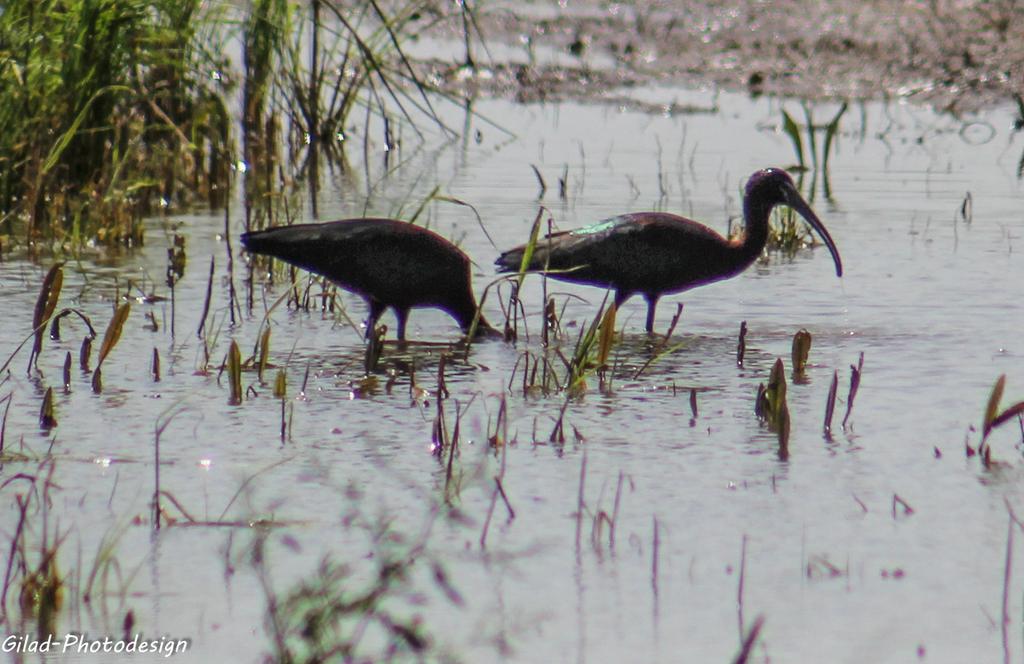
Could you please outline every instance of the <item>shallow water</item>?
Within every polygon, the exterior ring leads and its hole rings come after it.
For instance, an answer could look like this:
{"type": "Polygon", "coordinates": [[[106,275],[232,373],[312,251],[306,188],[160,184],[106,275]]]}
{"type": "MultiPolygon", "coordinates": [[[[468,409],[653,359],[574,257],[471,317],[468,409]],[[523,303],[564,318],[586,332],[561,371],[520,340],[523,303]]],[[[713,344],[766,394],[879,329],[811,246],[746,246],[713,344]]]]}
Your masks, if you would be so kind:
{"type": "MultiPolygon", "coordinates": [[[[384,366],[400,368],[394,388],[359,393],[363,349],[359,332],[326,313],[274,310],[270,361],[287,366],[291,435],[280,443],[280,403],[247,372],[256,393],[234,407],[216,369],[233,337],[247,355],[256,342],[264,309],[259,289],[254,310],[230,326],[221,213],[151,220],[146,246],[112,259],[68,262],[61,304],[89,314],[100,333],[128,279],[162,296],[169,227],[187,236],[188,270],[176,290],[175,337],[169,335],[170,303],[135,304],[121,341],[104,365],[104,393],[95,396],[76,364],[69,394],[59,391],[65,351],[76,357],[84,328],[66,318],[61,341],[46,341],[37,375],[26,377],[27,350],[16,357],[2,394],[12,393],[5,449],[26,451],[33,460],[7,462],[5,473],[34,472],[47,449],[57,458],[53,515],[72,533],[59,559],[74,597],[79,576],[88,576],[101,536],[123,529],[114,551],[125,581],[108,580],[108,596],[63,616],[59,628],[117,635],[130,608],[142,633],[192,638],[192,661],[248,661],[270,652],[265,591],[248,551],[258,532],[266,532],[269,584],[281,598],[325,559],[352,565],[357,579],[367,579],[375,549],[353,513],[413,537],[431,525],[409,591],[388,604],[399,615],[419,614],[434,645],[462,661],[728,661],[739,651],[740,626],[765,618],[754,661],[994,661],[1005,653],[1000,628],[1009,505],[1022,512],[1020,433],[1014,422],[992,434],[994,468],[966,456],[995,378],[1009,376],[1005,404],[1024,396],[1019,284],[1024,283],[1018,164],[1023,149],[1007,109],[964,121],[906,105],[877,103],[848,110],[830,164],[831,199],[804,177],[804,189],[841,250],[846,274],[837,280],[827,252],[817,247],[787,258],[774,254],[736,278],[661,301],[656,329],[666,330],[679,301],[686,304],[673,340],[682,346],[634,379],[631,374],[650,357],[642,301],[634,299],[618,315],[626,334],[614,354],[620,366],[610,391],[591,390],[567,405],[565,445],[547,442],[565,397],[505,389],[524,348],[537,352],[542,280],[528,277],[524,295],[531,341],[480,343],[448,364],[448,427],[461,408],[458,520],[436,516],[445,494],[445,465],[430,453],[439,344],[385,349],[384,366]],[[787,459],[753,413],[756,390],[801,327],[814,334],[807,382],[788,386],[792,431],[787,459]],[[218,526],[168,527],[153,535],[148,521],[157,418],[181,408],[161,436],[161,484],[198,520],[270,519],[285,525],[267,530],[218,526]],[[516,516],[510,522],[499,499],[483,550],[480,540],[500,459],[486,445],[504,393],[510,413],[503,485],[516,516]],[[208,373],[197,336],[211,255],[216,259],[208,373]],[[824,406],[833,369],[841,376],[834,438],[822,438],[824,406]],[[55,386],[59,426],[48,435],[37,427],[39,405],[46,386],[55,386]],[[852,365],[864,354],[863,376],[847,429],[840,431],[852,365]],[[624,478],[613,548],[607,527],[594,537],[595,514],[612,513],[619,474],[624,478]],[[462,601],[453,603],[432,580],[431,559],[439,562],[462,601]],[[748,322],[746,362],[735,366],[736,337],[742,319],[748,322]],[[413,401],[405,365],[411,358],[427,398],[413,401]],[[576,510],[583,462],[585,508],[578,546],[576,510]],[[154,347],[163,362],[160,383],[148,375],[154,347]],[[967,191],[974,209],[970,223],[957,216],[967,191]],[[914,509],[893,515],[894,493],[914,509]],[[147,310],[159,320],[159,331],[146,330],[147,310]],[[697,390],[698,416],[690,414],[690,389],[697,390]]],[[[481,139],[400,154],[406,165],[379,181],[367,203],[365,173],[330,182],[321,219],[410,209],[434,187],[475,207],[499,249],[521,243],[541,203],[562,229],[630,211],[658,208],[685,213],[724,233],[740,209],[740,185],[753,169],[795,161],[789,138],[780,132],[782,107],[800,119],[799,104],[702,91],[647,89],[631,92],[642,102],[687,104],[715,111],[656,117],[598,105],[520,106],[488,101],[474,109],[516,134],[516,140],[473,118],[481,139]],[[567,165],[568,197],[559,199],[557,181],[567,165]],[[542,201],[532,163],[549,184],[542,201]]],[[[27,333],[44,266],[10,258],[0,265],[1,330],[10,350],[27,333]]],[[[458,240],[473,260],[477,295],[492,278],[495,250],[467,208],[439,202],[428,207],[430,227],[458,240]]],[[[601,304],[601,290],[551,282],[568,330],[564,353],[601,304]]],[[[425,309],[410,316],[410,338],[454,343],[458,328],[443,314],[425,309]]],[[[1021,657],[1022,574],[1014,573],[1009,591],[1009,651],[1021,657]]],[[[242,221],[231,219],[235,285],[242,291],[246,268],[236,242],[242,221]]],[[[363,303],[344,295],[351,318],[363,317],[363,303]]],[[[493,293],[484,308],[492,322],[502,319],[493,293]]],[[[12,500],[3,527],[10,534],[18,518],[12,500]]],[[[836,107],[815,107],[818,123],[832,117],[836,107]]]]}

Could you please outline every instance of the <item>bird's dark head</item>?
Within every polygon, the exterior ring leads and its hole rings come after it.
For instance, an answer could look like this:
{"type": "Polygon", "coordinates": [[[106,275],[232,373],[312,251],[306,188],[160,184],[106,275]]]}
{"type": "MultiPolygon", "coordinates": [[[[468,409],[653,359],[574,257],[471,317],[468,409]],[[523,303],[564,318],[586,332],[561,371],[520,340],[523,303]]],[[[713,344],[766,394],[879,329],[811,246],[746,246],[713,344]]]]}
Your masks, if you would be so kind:
{"type": "Polygon", "coordinates": [[[770,209],[776,205],[785,205],[793,209],[805,219],[824,241],[834,261],[837,276],[842,276],[842,265],[840,256],[835,244],[827,230],[801,195],[795,183],[785,170],[778,168],[765,168],[753,173],[748,180],[745,191],[745,212],[749,215],[756,217],[763,215],[763,219],[766,224],[770,209]]]}
{"type": "Polygon", "coordinates": [[[799,194],[795,184],[787,172],[780,168],[771,167],[756,171],[749,177],[745,190],[745,194],[748,199],[770,204],[788,204],[793,193],[799,194]]]}

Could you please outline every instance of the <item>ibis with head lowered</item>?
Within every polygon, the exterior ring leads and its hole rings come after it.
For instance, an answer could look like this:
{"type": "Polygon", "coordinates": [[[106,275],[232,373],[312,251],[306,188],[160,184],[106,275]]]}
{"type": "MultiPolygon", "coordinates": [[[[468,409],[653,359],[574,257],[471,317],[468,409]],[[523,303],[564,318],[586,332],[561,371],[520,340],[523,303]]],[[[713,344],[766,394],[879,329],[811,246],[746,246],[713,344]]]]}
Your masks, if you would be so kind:
{"type": "Polygon", "coordinates": [[[377,321],[388,307],[396,313],[398,339],[404,341],[409,310],[416,307],[436,307],[450,314],[466,334],[471,330],[475,318],[477,334],[497,335],[482,315],[477,318],[477,304],[471,287],[470,260],[462,251],[436,233],[408,222],[390,219],[360,218],[320,224],[307,224],[279,227],[245,233],[241,238],[242,245],[252,253],[265,254],[326,277],[340,286],[362,296],[368,304],[367,336],[371,335],[377,321]]]}

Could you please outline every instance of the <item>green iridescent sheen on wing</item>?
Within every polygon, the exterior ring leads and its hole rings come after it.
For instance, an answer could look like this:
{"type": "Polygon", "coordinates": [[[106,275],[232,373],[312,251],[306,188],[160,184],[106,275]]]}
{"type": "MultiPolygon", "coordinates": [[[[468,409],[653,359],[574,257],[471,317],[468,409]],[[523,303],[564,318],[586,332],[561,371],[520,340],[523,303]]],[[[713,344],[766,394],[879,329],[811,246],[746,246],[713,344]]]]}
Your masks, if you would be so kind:
{"type": "Polygon", "coordinates": [[[619,224],[629,221],[629,217],[625,215],[620,215],[589,226],[570,231],[570,236],[582,236],[598,234],[612,229],[619,224]]]}

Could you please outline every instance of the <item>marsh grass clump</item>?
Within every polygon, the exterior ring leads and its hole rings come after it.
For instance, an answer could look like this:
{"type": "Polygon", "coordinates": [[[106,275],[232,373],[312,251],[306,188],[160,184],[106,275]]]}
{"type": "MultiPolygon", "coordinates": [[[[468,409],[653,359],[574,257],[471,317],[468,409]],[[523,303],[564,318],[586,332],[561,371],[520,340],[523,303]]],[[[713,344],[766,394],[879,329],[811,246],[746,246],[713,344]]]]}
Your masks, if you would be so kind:
{"type": "Polygon", "coordinates": [[[773,210],[769,231],[769,237],[766,245],[769,251],[775,251],[787,256],[792,256],[802,249],[814,245],[816,241],[810,228],[795,212],[788,208],[773,210]]]}
{"type": "Polygon", "coordinates": [[[615,325],[616,317],[616,308],[614,304],[608,305],[606,296],[593,320],[580,326],[579,333],[568,357],[557,344],[549,344],[541,355],[525,350],[517,360],[507,387],[511,392],[518,373],[522,373],[522,389],[524,396],[538,392],[547,395],[553,392],[565,391],[570,397],[579,396],[586,392],[589,377],[597,375],[601,392],[611,391],[613,368],[609,363],[610,355],[616,341],[615,325]],[[552,362],[556,358],[561,361],[565,368],[564,382],[559,381],[558,372],[552,362]]]}
{"type": "Polygon", "coordinates": [[[514,392],[518,379],[521,375],[521,391],[524,398],[540,395],[547,396],[560,390],[562,383],[557,369],[548,354],[538,354],[525,349],[519,356],[514,365],[507,384],[507,388],[510,393],[514,392]]]}
{"type": "Polygon", "coordinates": [[[226,69],[210,34],[208,8],[199,0],[104,0],[100,1],[10,0],[0,14],[0,97],[0,207],[5,217],[23,221],[26,239],[46,236],[77,241],[93,238],[106,243],[139,243],[142,239],[141,217],[159,207],[191,201],[223,187],[229,170],[229,122],[223,95],[226,85],[215,73],[226,69]]]}
{"type": "Polygon", "coordinates": [[[616,312],[616,307],[614,303],[606,307],[604,303],[589,326],[582,326],[572,357],[567,365],[568,377],[566,387],[570,394],[586,390],[586,380],[589,375],[597,372],[602,386],[605,385],[609,354],[614,343],[616,312]]]}
{"type": "Polygon", "coordinates": [[[370,133],[382,137],[385,166],[401,146],[405,128],[422,140],[424,120],[453,136],[433,108],[440,96],[419,77],[402,48],[407,35],[445,19],[422,1],[386,8],[373,1],[343,11],[326,2],[292,3],[281,0],[256,0],[243,6],[187,0],[9,0],[0,12],[0,209],[0,221],[14,222],[12,235],[78,245],[85,242],[137,244],[143,240],[142,218],[155,211],[206,203],[218,208],[229,202],[234,170],[244,174],[246,228],[291,222],[296,216],[302,184],[309,183],[314,215],[321,154],[347,170],[345,150],[349,133],[363,133],[364,158],[370,158],[370,133]],[[226,42],[236,40],[243,46],[239,64],[231,60],[226,42]],[[241,87],[241,117],[233,117],[230,100],[241,87]],[[236,154],[236,125],[241,128],[241,154],[236,154]],[[351,120],[364,111],[358,125],[351,120]]]}
{"type": "MultiPolygon", "coordinates": [[[[34,371],[39,372],[37,364],[43,345],[44,332],[49,323],[50,337],[55,340],[60,340],[61,319],[74,315],[88,328],[88,336],[84,339],[80,359],[83,371],[88,371],[89,357],[91,353],[91,341],[96,338],[96,333],[88,316],[73,308],[65,308],[55,312],[60,295],[62,280],[62,264],[58,263],[51,267],[43,282],[34,309],[32,331],[16,347],[0,366],[0,375],[7,371],[14,359],[30,340],[34,340],[27,371],[30,376],[34,371]]],[[[70,367],[69,354],[65,355],[63,382],[65,391],[70,391],[70,367]]]]}

